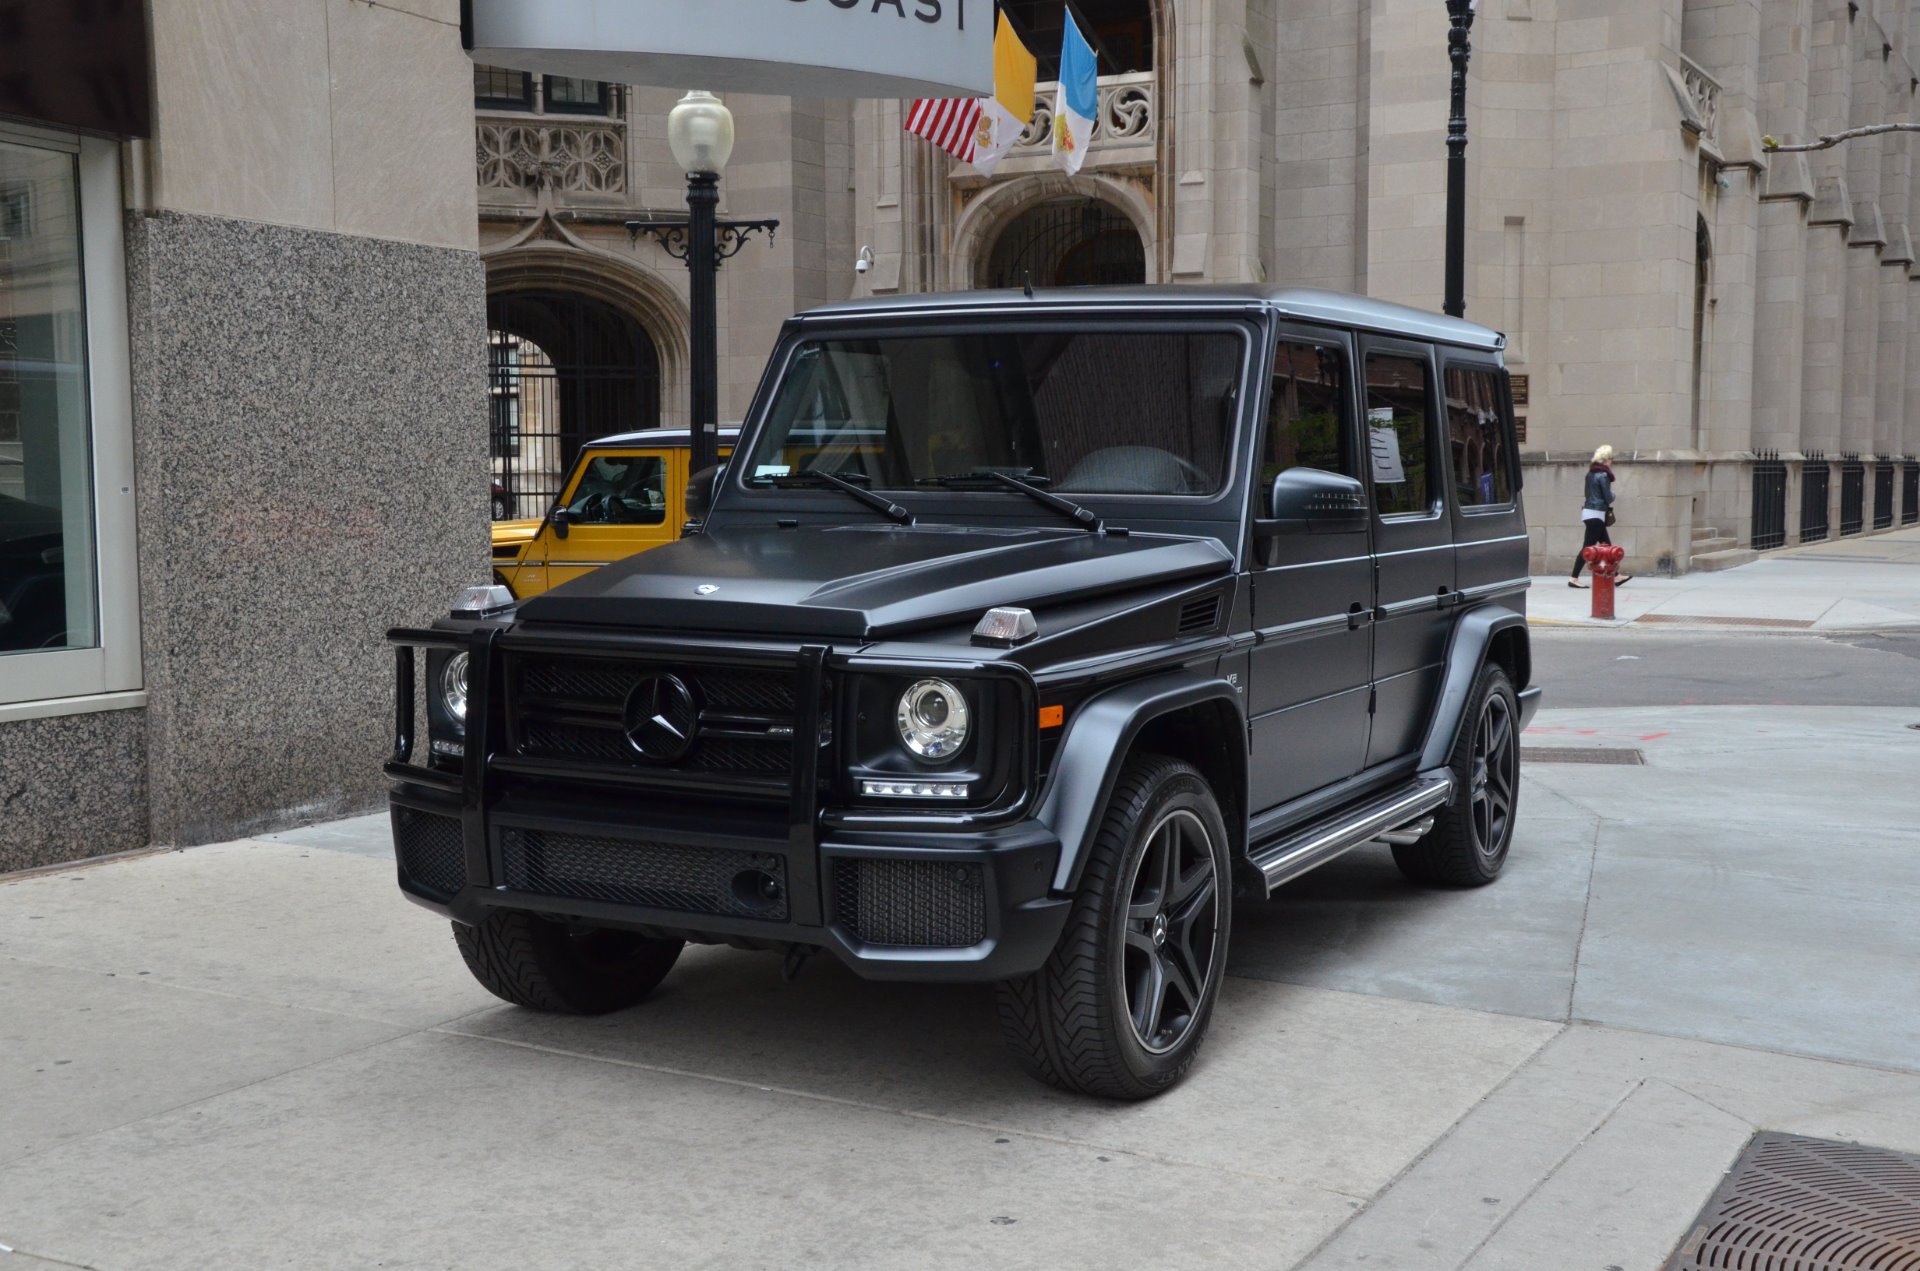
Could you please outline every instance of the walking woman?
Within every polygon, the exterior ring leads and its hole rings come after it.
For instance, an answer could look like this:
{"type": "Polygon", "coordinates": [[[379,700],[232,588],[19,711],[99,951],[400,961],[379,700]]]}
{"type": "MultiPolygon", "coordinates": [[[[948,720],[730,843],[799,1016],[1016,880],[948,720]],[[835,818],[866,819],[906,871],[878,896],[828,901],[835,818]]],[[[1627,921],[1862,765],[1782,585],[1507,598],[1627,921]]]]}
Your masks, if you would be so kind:
{"type": "MultiPolygon", "coordinates": [[[[1612,544],[1607,528],[1615,522],[1613,485],[1614,475],[1611,466],[1614,451],[1612,445],[1601,445],[1594,454],[1585,481],[1582,517],[1585,533],[1582,548],[1575,556],[1569,587],[1586,589],[1579,577],[1585,565],[1584,549],[1599,544],[1612,544]]],[[[1630,575],[1622,575],[1615,579],[1615,586],[1623,585],[1632,579],[1630,575]]]]}

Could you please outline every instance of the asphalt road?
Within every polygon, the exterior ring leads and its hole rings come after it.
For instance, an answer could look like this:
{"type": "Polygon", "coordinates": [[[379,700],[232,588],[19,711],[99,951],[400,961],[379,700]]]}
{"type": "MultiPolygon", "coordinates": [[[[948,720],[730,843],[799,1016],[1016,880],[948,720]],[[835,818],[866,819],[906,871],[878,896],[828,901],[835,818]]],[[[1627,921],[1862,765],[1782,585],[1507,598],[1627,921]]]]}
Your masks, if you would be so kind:
{"type": "Polygon", "coordinates": [[[1920,706],[1920,635],[1823,637],[1769,633],[1681,633],[1616,630],[1595,631],[1540,627],[1533,629],[1534,681],[1547,687],[1547,704],[1557,707],[1613,707],[1687,705],[1920,706]]]}

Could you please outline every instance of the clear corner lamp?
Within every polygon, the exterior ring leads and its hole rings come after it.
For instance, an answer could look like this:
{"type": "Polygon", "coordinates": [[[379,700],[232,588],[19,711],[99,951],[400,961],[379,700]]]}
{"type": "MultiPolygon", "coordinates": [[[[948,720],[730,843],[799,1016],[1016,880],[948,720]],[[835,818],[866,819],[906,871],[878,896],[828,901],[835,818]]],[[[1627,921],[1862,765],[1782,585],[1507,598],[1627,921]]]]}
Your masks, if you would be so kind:
{"type": "Polygon", "coordinates": [[[723,102],[711,92],[693,89],[678,102],[668,117],[668,139],[672,151],[688,181],[687,261],[690,273],[691,437],[690,474],[704,471],[717,463],[717,422],[718,418],[716,277],[719,263],[716,229],[720,177],[731,155],[735,137],[733,117],[723,102]]]}

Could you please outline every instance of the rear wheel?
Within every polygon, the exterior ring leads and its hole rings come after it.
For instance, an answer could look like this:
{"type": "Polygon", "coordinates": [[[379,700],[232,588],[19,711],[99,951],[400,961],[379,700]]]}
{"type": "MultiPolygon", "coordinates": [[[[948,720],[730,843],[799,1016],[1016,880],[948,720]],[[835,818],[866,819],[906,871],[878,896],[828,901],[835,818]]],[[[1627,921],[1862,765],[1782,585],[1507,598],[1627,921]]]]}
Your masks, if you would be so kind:
{"type": "Polygon", "coordinates": [[[513,1004],[553,1013],[601,1014],[632,1006],[646,997],[667,975],[683,948],[683,941],[648,938],[618,929],[564,923],[519,911],[495,911],[479,925],[452,924],[457,944],[471,973],[488,991],[513,1004]]]}
{"type": "Polygon", "coordinates": [[[1434,829],[1413,845],[1393,847],[1395,863],[1409,878],[1431,885],[1469,887],[1492,883],[1505,865],[1512,842],[1519,794],[1520,743],[1518,702],[1512,685],[1502,668],[1490,663],[1480,673],[1472,700],[1477,705],[1456,743],[1450,766],[1456,782],[1453,800],[1437,819],[1434,829]]]}
{"type": "Polygon", "coordinates": [[[1050,1084],[1096,1096],[1140,1100],[1170,1088],[1188,1071],[1198,1053],[1223,976],[1231,912],[1226,829],[1213,793],[1200,773],[1185,763],[1156,755],[1128,760],[1086,860],[1083,882],[1059,942],[1046,964],[1033,975],[1002,983],[999,990],[1000,1016],[1007,1041],[1027,1070],[1050,1084]]]}

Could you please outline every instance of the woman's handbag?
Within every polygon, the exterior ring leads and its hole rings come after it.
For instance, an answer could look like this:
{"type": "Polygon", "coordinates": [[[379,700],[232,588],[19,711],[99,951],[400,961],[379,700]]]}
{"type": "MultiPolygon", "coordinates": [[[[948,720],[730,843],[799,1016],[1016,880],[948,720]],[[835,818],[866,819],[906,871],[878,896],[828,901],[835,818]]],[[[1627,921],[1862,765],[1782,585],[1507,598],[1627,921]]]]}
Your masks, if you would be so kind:
{"type": "Polygon", "coordinates": [[[1611,508],[1605,511],[1604,525],[1611,527],[1616,524],[1616,517],[1615,513],[1611,508]]]}

